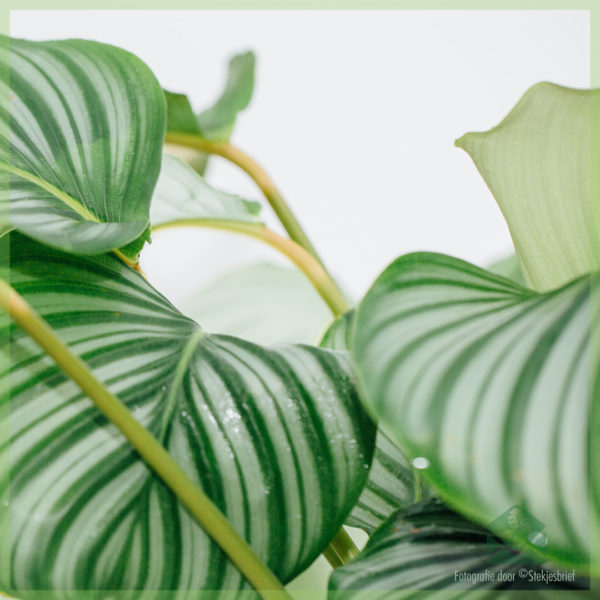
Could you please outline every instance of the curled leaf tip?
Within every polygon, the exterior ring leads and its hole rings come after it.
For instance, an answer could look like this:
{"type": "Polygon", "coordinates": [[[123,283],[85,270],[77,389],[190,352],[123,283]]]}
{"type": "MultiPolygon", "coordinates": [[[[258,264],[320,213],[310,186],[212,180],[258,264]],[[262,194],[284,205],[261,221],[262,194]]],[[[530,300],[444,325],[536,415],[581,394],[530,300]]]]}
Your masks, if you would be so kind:
{"type": "Polygon", "coordinates": [[[599,267],[598,256],[594,256],[592,242],[598,238],[598,220],[593,219],[593,188],[590,182],[592,155],[595,151],[591,132],[600,104],[600,90],[573,89],[547,82],[540,82],[529,89],[501,122],[486,132],[467,133],[455,141],[455,145],[470,155],[493,195],[507,222],[526,283],[538,292],[554,289],[599,267]]]}

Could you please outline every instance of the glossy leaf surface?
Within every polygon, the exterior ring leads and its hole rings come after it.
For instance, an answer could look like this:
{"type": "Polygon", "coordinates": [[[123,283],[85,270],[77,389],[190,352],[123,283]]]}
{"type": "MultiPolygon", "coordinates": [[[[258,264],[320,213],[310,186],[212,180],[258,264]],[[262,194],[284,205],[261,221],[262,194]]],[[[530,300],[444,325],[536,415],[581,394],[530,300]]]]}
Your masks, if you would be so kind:
{"type": "Polygon", "coordinates": [[[9,175],[9,183],[0,193],[2,216],[23,233],[46,244],[69,251],[85,254],[96,254],[119,248],[129,260],[135,261],[139,251],[149,236],[148,224],[150,199],[159,173],[165,126],[165,104],[161,89],[148,67],[132,54],[109,45],[79,40],[35,42],[2,38],[0,53],[1,67],[6,76],[1,83],[2,91],[9,99],[9,110],[1,113],[0,169],[9,175]]]}
{"type": "MultiPolygon", "coordinates": [[[[440,255],[423,253],[408,255],[392,263],[377,280],[360,305],[356,316],[353,351],[367,404],[410,456],[428,460],[427,479],[446,500],[465,514],[503,534],[502,525],[494,521],[515,505],[525,510],[541,523],[545,541],[535,548],[539,552],[561,564],[589,567],[590,519],[597,521],[600,509],[590,490],[598,488],[598,472],[590,469],[590,408],[599,402],[597,355],[590,357],[590,319],[597,324],[599,303],[590,301],[590,279],[583,278],[554,292],[539,294],[459,260],[440,255]]],[[[528,538],[536,531],[522,531],[520,543],[534,543],[528,538]]]]}
{"type": "MultiPolygon", "coordinates": [[[[263,560],[285,582],[310,564],[333,538],[359,494],[367,474],[360,453],[371,459],[374,431],[356,396],[347,355],[305,346],[262,347],[233,337],[206,334],[192,321],[178,312],[138,274],[110,254],[88,259],[53,251],[13,232],[11,236],[11,280],[19,292],[163,444],[188,475],[204,489],[263,560]]],[[[180,590],[172,594],[148,594],[144,598],[189,598],[185,590],[235,590],[248,588],[243,578],[189,516],[169,490],[147,468],[120,433],[30,339],[3,316],[2,335],[11,334],[10,357],[10,407],[10,490],[2,490],[2,501],[10,504],[0,512],[3,535],[10,537],[12,586],[19,590],[123,589],[180,590]]],[[[80,598],[75,592],[56,592],[54,598],[80,598]]],[[[139,598],[138,591],[122,597],[139,598]]],[[[0,585],[7,589],[6,572],[0,585]]]]}

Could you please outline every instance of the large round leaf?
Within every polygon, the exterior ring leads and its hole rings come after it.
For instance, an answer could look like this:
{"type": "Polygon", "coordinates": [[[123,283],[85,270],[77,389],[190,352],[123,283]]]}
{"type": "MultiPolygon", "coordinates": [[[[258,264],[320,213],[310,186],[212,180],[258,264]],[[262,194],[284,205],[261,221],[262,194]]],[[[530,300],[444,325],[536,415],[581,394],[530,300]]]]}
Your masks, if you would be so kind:
{"type": "MultiPolygon", "coordinates": [[[[87,258],[52,251],[15,233],[11,235],[11,283],[159,440],[194,481],[204,489],[263,560],[285,582],[308,566],[333,538],[360,493],[372,451],[374,432],[357,399],[346,355],[306,346],[261,347],[232,337],[206,334],[192,321],[179,313],[139,275],[111,255],[87,258]]],[[[246,582],[121,435],[21,330],[11,325],[10,376],[10,489],[3,489],[2,500],[11,504],[2,514],[2,533],[10,538],[10,577],[16,590],[125,589],[168,590],[243,589],[246,582]]],[[[57,592],[55,598],[75,598],[75,594],[57,592]]],[[[6,572],[1,583],[8,586],[6,572]]]]}
{"type": "Polygon", "coordinates": [[[449,510],[438,501],[431,501],[397,511],[376,531],[359,557],[350,563],[335,570],[330,579],[330,599],[357,600],[373,600],[415,598],[425,600],[494,599],[511,600],[532,598],[562,600],[589,587],[589,581],[578,576],[575,570],[556,571],[538,564],[529,557],[501,543],[492,533],[449,510]]]}
{"type": "Polygon", "coordinates": [[[538,551],[560,563],[589,568],[590,518],[597,522],[600,508],[591,498],[591,486],[598,486],[599,471],[590,471],[590,399],[597,405],[599,397],[597,386],[590,397],[590,379],[599,369],[597,354],[590,363],[590,316],[597,323],[599,302],[590,303],[590,283],[587,277],[554,292],[539,294],[454,258],[434,254],[412,254],[399,259],[383,272],[361,303],[356,317],[353,349],[366,402],[412,457],[420,457],[430,482],[454,506],[503,535],[502,514],[516,506],[530,513],[539,526],[518,532],[519,543],[539,543],[538,551]]]}
{"type": "Polygon", "coordinates": [[[126,51],[104,44],[79,40],[36,42],[3,38],[0,45],[0,65],[4,74],[0,83],[3,95],[9,98],[8,107],[0,112],[0,170],[9,175],[9,184],[0,193],[2,217],[27,235],[52,246],[79,253],[94,254],[125,246],[122,252],[133,261],[148,236],[149,205],[154,186],[158,178],[165,127],[165,100],[158,82],[144,63],[126,51]]]}

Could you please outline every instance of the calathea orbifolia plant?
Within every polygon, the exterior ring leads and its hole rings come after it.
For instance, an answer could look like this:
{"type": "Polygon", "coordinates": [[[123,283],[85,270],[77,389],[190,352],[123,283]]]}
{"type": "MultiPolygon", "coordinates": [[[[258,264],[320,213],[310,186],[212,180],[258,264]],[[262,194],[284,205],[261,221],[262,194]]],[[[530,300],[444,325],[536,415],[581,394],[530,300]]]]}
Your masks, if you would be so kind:
{"type": "Polygon", "coordinates": [[[2,438],[0,587],[18,598],[197,598],[200,590],[214,590],[217,597],[290,597],[284,586],[323,553],[334,567],[329,586],[332,597],[368,593],[399,598],[421,589],[424,598],[444,591],[485,597],[491,590],[540,589],[544,597],[586,586],[598,574],[599,468],[598,349],[592,334],[597,322],[598,210],[591,158],[598,151],[589,129],[599,103],[598,94],[543,84],[531,89],[502,124],[487,134],[470,134],[457,143],[470,153],[501,206],[512,233],[524,283],[445,256],[423,253],[400,257],[381,274],[363,300],[351,308],[266,172],[228,141],[237,114],[251,99],[254,58],[250,53],[232,59],[226,88],[214,106],[195,116],[185,95],[164,92],[144,63],[123,50],[90,41],[31,42],[2,39],[2,251],[2,438]],[[224,324],[216,335],[176,309],[139,273],[138,255],[153,230],[180,226],[213,227],[258,238],[283,252],[313,286],[322,301],[292,272],[263,265],[241,270],[204,289],[189,310],[198,320],[224,324]],[[290,236],[279,236],[262,224],[259,204],[213,189],[201,176],[211,153],[230,159],[254,178],[290,236]],[[241,290],[256,285],[272,290],[280,302],[240,306],[241,290]],[[314,342],[327,306],[333,323],[319,345],[262,345],[267,342],[314,342]],[[360,554],[342,525],[361,527],[372,536],[360,554]],[[163,152],[163,142],[187,151],[188,164],[163,152]],[[290,299],[297,303],[293,319],[280,305],[290,299]],[[282,318],[295,327],[273,327],[282,318]]]}

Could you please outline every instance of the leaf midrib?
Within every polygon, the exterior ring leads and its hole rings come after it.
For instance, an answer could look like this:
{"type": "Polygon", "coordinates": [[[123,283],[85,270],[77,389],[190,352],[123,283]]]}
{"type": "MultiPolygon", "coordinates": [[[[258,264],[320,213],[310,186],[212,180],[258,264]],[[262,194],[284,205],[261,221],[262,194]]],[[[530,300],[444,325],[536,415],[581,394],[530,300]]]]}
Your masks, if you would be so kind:
{"type": "MultiPolygon", "coordinates": [[[[55,186],[32,174],[2,161],[0,161],[0,170],[11,173],[33,183],[48,192],[61,201],[85,220],[100,224],[104,223],[79,202],[55,186]]],[[[126,264],[129,266],[135,265],[137,261],[132,261],[123,253],[117,248],[113,248],[113,252],[126,264]]],[[[0,236],[4,235],[4,231],[0,236]]]]}
{"type": "Polygon", "coordinates": [[[33,183],[48,192],[61,201],[86,220],[101,223],[99,219],[79,202],[55,186],[28,172],[4,162],[0,161],[0,169],[18,176],[33,183]]]}
{"type": "Polygon", "coordinates": [[[158,439],[162,443],[165,437],[177,399],[177,395],[188,367],[196,349],[200,341],[205,335],[204,331],[198,328],[190,337],[178,361],[167,398],[158,439]]]}

